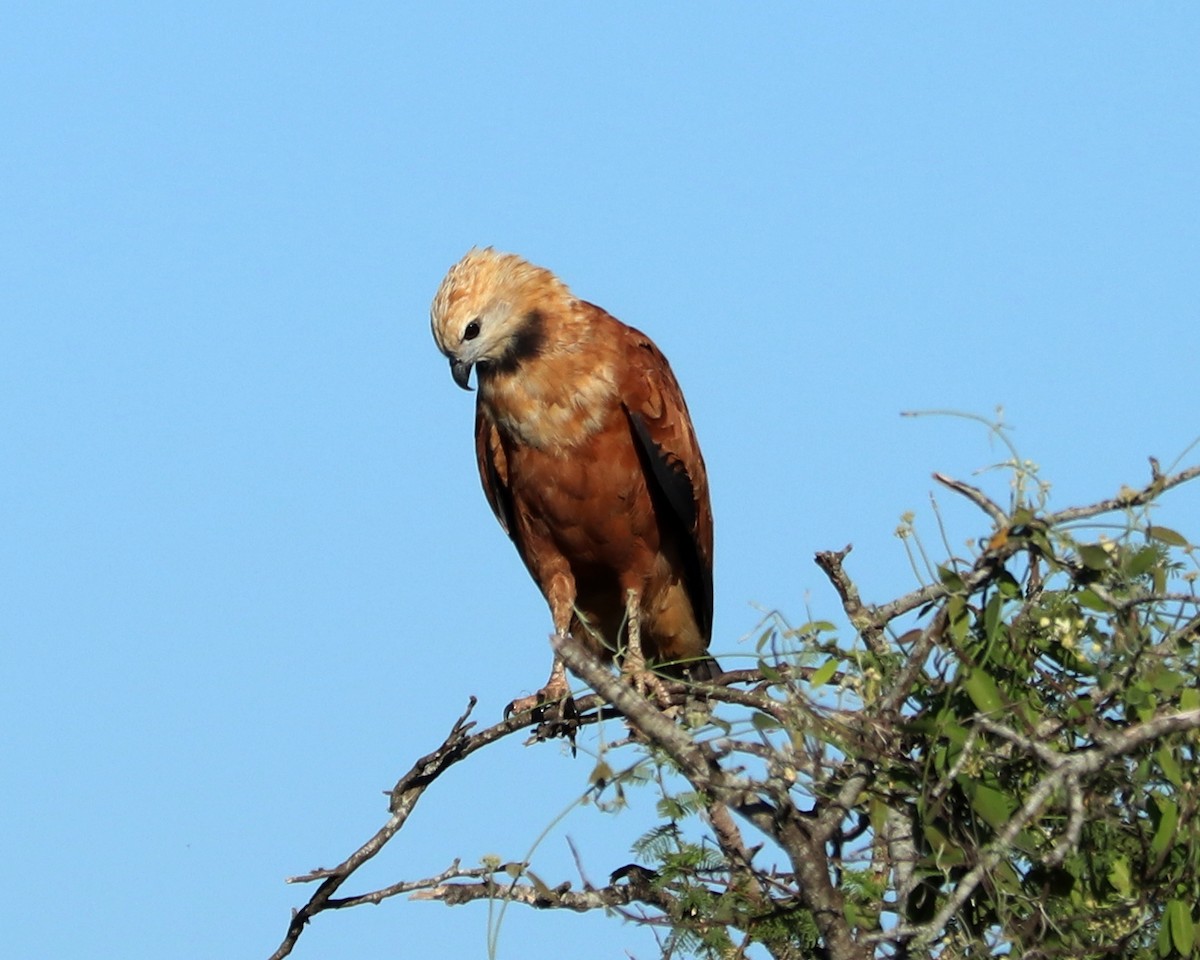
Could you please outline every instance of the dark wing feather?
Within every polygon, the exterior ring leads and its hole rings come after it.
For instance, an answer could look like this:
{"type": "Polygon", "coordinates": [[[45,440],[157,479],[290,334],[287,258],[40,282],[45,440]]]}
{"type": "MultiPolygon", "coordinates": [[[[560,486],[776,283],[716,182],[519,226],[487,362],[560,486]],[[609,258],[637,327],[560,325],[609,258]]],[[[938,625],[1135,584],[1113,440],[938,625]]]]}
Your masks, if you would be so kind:
{"type": "Polygon", "coordinates": [[[694,530],[696,522],[695,491],[690,477],[678,461],[673,459],[654,439],[644,417],[639,413],[627,409],[637,441],[659,495],[665,500],[676,520],[680,522],[685,530],[694,530]]]}
{"type": "Polygon", "coordinates": [[[516,542],[517,537],[513,517],[513,501],[509,484],[507,460],[500,441],[499,433],[493,421],[484,411],[481,404],[477,403],[475,431],[477,462],[483,489],[488,502],[503,529],[516,542]]]}
{"type": "Polygon", "coordinates": [[[664,507],[670,527],[674,528],[683,563],[684,579],[700,631],[706,643],[711,639],[713,608],[713,525],[707,473],[683,394],[665,357],[647,336],[628,327],[627,371],[622,397],[633,434],[647,468],[647,478],[656,501],[664,507]]]}

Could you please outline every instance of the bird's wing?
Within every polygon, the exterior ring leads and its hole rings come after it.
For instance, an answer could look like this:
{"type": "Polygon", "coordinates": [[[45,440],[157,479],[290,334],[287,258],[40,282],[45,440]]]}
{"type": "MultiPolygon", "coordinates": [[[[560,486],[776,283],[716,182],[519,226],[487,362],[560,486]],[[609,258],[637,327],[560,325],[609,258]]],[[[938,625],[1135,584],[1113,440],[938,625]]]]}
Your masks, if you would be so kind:
{"type": "Polygon", "coordinates": [[[648,337],[633,328],[626,328],[622,399],[646,470],[647,480],[658,509],[666,516],[668,531],[673,527],[684,568],[684,579],[701,634],[707,643],[711,635],[713,608],[713,522],[706,469],[683,394],[664,355],[648,337]]]}
{"type": "Polygon", "coordinates": [[[517,535],[513,519],[513,502],[509,481],[507,458],[501,445],[498,431],[494,422],[484,411],[482,405],[477,403],[475,431],[477,462],[483,488],[488,502],[505,532],[516,542],[517,535]]]}

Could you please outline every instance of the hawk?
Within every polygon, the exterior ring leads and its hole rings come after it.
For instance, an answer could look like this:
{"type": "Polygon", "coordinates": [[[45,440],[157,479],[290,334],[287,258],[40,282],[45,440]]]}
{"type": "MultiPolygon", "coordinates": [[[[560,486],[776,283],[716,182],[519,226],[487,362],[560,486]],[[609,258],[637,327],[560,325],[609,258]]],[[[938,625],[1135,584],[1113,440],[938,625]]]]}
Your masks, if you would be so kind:
{"type": "MultiPolygon", "coordinates": [[[[487,501],[547,601],[556,634],[569,634],[603,662],[619,655],[623,674],[646,678],[648,664],[669,675],[707,681],[721,672],[708,653],[713,617],[713,525],[707,473],[683,394],[665,357],[649,337],[578,297],[554,274],[515,255],[474,248],[449,270],[432,302],[431,323],[435,344],[448,359],[454,382],[468,391],[471,369],[476,371],[475,441],[479,472],[487,501]]],[[[565,666],[556,654],[548,683],[534,695],[512,702],[508,710],[527,710],[569,698],[565,666]]]]}

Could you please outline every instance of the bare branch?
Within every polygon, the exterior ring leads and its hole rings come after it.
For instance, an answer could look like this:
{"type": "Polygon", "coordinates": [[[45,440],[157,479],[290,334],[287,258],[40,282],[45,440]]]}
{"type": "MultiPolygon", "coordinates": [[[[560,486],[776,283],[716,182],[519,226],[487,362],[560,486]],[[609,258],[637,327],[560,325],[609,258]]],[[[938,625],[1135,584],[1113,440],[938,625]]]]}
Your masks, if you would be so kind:
{"type": "Polygon", "coordinates": [[[1064,785],[1067,791],[1069,816],[1066,830],[1052,851],[1044,860],[1047,865],[1057,866],[1063,863],[1068,855],[1077,847],[1082,833],[1085,811],[1083,795],[1078,776],[1069,774],[1064,778],[1064,785]]]}
{"type": "Polygon", "coordinates": [[[663,750],[699,791],[712,790],[717,795],[736,795],[737,801],[744,801],[754,792],[750,781],[729,776],[719,766],[710,748],[694,740],[670,719],[610,673],[606,667],[594,659],[580,643],[569,636],[556,635],[552,639],[555,650],[563,659],[568,667],[609,702],[655,746],[663,750]]]}
{"type": "MultiPolygon", "coordinates": [[[[444,741],[437,749],[418,760],[390,792],[390,816],[386,823],[365,843],[335,868],[321,868],[304,875],[288,878],[291,883],[322,881],[306,905],[295,911],[283,941],[270,959],[281,960],[289,954],[310,919],[322,911],[342,904],[331,903],[333,894],[357,869],[377,854],[383,847],[404,825],[410,813],[426,789],[447,769],[483,747],[531,725],[533,721],[529,714],[517,715],[473,735],[468,735],[474,724],[467,721],[478,701],[471,696],[468,706],[455,723],[444,741]]],[[[594,709],[599,698],[584,705],[594,709]]]]}
{"type": "Polygon", "coordinates": [[[787,854],[798,879],[798,894],[804,906],[811,912],[830,954],[835,960],[866,960],[867,954],[856,941],[845,916],[842,892],[832,885],[827,852],[810,836],[808,823],[791,802],[785,786],[765,781],[756,783],[727,773],[706,745],[695,741],[650,703],[617,678],[589,655],[582,645],[569,637],[553,637],[555,648],[568,667],[617,708],[654,745],[666,753],[696,790],[725,804],[780,845],[787,854]],[[760,793],[770,793],[774,802],[768,802],[760,793]]]}
{"type": "Polygon", "coordinates": [[[327,909],[345,908],[364,903],[377,904],[390,897],[433,887],[455,878],[491,875],[494,871],[487,868],[477,868],[470,870],[461,870],[460,862],[457,858],[448,869],[434,877],[411,881],[399,882],[369,893],[345,898],[331,898],[326,904],[327,909]]]}
{"type": "Polygon", "coordinates": [[[437,901],[453,906],[479,900],[504,900],[542,909],[565,909],[578,912],[626,906],[636,903],[644,903],[664,912],[670,910],[674,899],[642,878],[631,878],[628,882],[613,884],[597,889],[576,891],[567,882],[551,888],[544,885],[499,883],[493,880],[470,883],[441,883],[413,893],[409,899],[437,901]]]}
{"type": "MultiPolygon", "coordinates": [[[[1036,756],[1053,769],[1057,768],[1067,755],[1043,743],[1032,739],[999,723],[984,715],[976,715],[974,723],[977,727],[1011,742],[1036,756]]],[[[968,739],[968,746],[975,742],[975,732],[973,729],[968,739]]],[[[964,762],[969,751],[965,746],[962,758],[964,762]]],[[[947,777],[957,776],[957,770],[947,777]]]]}
{"type": "Polygon", "coordinates": [[[895,910],[901,916],[905,915],[907,902],[915,885],[915,870],[919,859],[917,851],[912,819],[902,811],[893,807],[888,809],[880,840],[885,844],[888,861],[892,867],[895,895],[895,910]]]}
{"type": "Polygon", "coordinates": [[[707,814],[715,836],[728,864],[734,885],[753,901],[761,905],[766,902],[768,898],[751,863],[753,855],[745,846],[741,833],[732,818],[727,805],[711,799],[707,805],[707,814]]]}
{"type": "Polygon", "coordinates": [[[1045,522],[1053,527],[1115,511],[1144,505],[1153,501],[1166,491],[1200,476],[1200,464],[1170,476],[1163,476],[1154,471],[1155,475],[1149,484],[1137,491],[1130,490],[1124,491],[1116,497],[1100,501],[1088,506],[1065,509],[1049,515],[1045,518],[1045,522]]]}
{"type": "Polygon", "coordinates": [[[878,657],[887,656],[889,650],[881,629],[887,622],[879,619],[875,611],[864,606],[858,588],[844,570],[843,561],[853,548],[849,544],[840,551],[822,551],[815,554],[815,562],[823,570],[841,599],[843,608],[852,625],[860,634],[870,650],[878,657]]]}
{"type": "Polygon", "coordinates": [[[934,472],[933,478],[949,489],[960,494],[975,504],[983,511],[989,515],[999,528],[1004,527],[1008,521],[1007,513],[978,488],[940,473],[934,472]]]}

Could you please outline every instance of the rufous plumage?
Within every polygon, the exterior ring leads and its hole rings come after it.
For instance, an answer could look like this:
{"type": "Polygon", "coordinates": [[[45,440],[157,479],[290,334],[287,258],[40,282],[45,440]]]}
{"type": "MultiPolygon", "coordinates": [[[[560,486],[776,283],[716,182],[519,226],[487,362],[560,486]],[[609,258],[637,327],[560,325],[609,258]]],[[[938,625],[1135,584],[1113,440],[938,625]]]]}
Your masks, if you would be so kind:
{"type": "MultiPolygon", "coordinates": [[[[646,662],[671,675],[707,680],[719,671],[707,652],[712,630],[713,525],[706,469],[682,392],[665,357],[647,336],[576,296],[554,274],[517,256],[476,247],[449,270],[432,303],[431,322],[436,345],[448,358],[455,383],[468,390],[472,368],[477,382],[475,437],[480,478],[489,504],[548,602],[555,631],[581,641],[594,656],[606,660],[620,653],[624,672],[644,670],[646,662]]],[[[509,705],[521,711],[568,695],[564,666],[556,655],[549,682],[537,694],[509,705]]]]}

